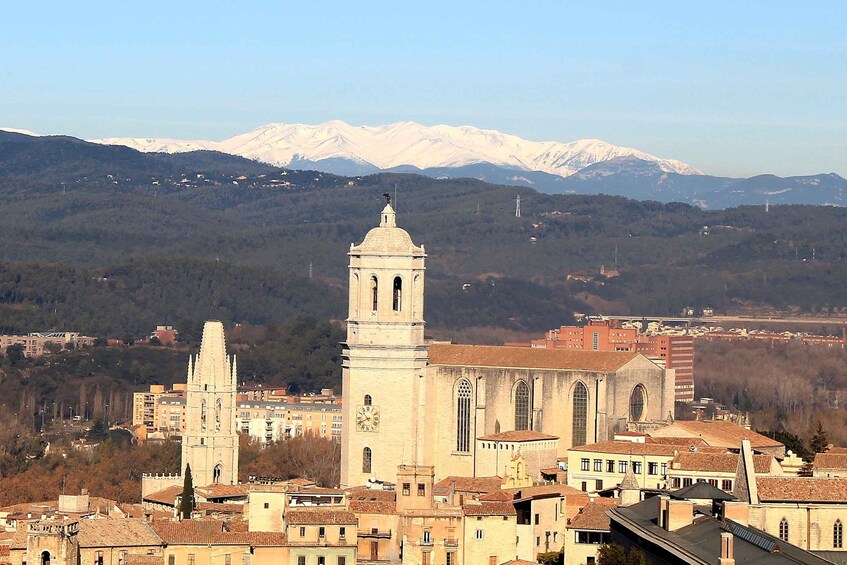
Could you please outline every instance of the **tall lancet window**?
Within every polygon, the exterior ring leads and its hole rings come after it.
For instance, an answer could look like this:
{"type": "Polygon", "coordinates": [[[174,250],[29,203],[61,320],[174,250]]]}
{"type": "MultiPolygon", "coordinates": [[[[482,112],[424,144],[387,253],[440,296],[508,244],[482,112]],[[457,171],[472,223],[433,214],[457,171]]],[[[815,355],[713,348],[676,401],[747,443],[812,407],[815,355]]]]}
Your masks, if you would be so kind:
{"type": "Polygon", "coordinates": [[[220,431],[221,429],[222,400],[217,398],[215,405],[215,427],[216,431],[220,431]]]}
{"type": "Polygon", "coordinates": [[[783,517],[780,522],[779,527],[779,538],[784,541],[788,542],[789,532],[789,524],[786,518],[783,517]]]}
{"type": "Polygon", "coordinates": [[[200,416],[201,430],[206,432],[206,402],[204,398],[201,402],[200,412],[200,416]]]}
{"type": "Polygon", "coordinates": [[[574,389],[572,403],[572,446],[580,446],[587,444],[588,389],[582,382],[578,382],[574,389]]]}
{"type": "Polygon", "coordinates": [[[366,446],[363,450],[363,456],[362,473],[371,473],[372,467],[372,449],[366,446]]]}
{"type": "Polygon", "coordinates": [[[378,280],[376,276],[372,276],[370,279],[371,294],[372,302],[372,311],[377,311],[378,307],[378,280]]]}
{"type": "Polygon", "coordinates": [[[515,390],[515,430],[529,430],[529,387],[524,381],[520,381],[515,390]]]}
{"type": "Polygon", "coordinates": [[[833,548],[840,549],[843,547],[843,525],[840,519],[837,519],[833,526],[833,548]]]}
{"type": "Polygon", "coordinates": [[[457,412],[456,425],[457,437],[456,450],[459,452],[470,452],[471,402],[472,389],[470,383],[464,379],[460,381],[457,390],[457,412]]]}
{"type": "Polygon", "coordinates": [[[402,309],[402,280],[399,276],[394,278],[393,285],[393,311],[398,312],[402,309]]]}

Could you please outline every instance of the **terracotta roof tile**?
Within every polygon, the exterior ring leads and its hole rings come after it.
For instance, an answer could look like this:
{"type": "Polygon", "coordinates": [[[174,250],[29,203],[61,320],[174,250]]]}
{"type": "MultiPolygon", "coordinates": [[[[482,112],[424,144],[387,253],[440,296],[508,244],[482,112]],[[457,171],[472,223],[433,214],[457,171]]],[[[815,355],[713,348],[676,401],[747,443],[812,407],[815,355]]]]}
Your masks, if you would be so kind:
{"type": "Polygon", "coordinates": [[[357,514],[396,514],[396,506],[395,491],[378,490],[365,487],[356,487],[346,490],[350,495],[349,510],[357,514]]]}
{"type": "Polygon", "coordinates": [[[816,470],[828,469],[835,470],[847,470],[847,453],[837,452],[816,453],[812,466],[812,468],[816,470]]]}
{"type": "Polygon", "coordinates": [[[504,479],[498,476],[486,477],[473,477],[449,476],[436,483],[433,487],[434,494],[442,496],[448,495],[451,488],[456,492],[483,494],[501,490],[504,479]]]}
{"type": "Polygon", "coordinates": [[[248,495],[251,486],[247,484],[229,485],[219,484],[214,484],[203,487],[199,487],[195,489],[197,493],[208,499],[213,498],[243,497],[248,495]]]}
{"type": "Polygon", "coordinates": [[[843,503],[847,502],[847,478],[799,477],[758,477],[757,482],[759,499],[763,501],[820,502],[834,502],[843,503]]]}
{"type": "Polygon", "coordinates": [[[665,434],[677,436],[689,435],[702,438],[710,445],[738,449],[743,439],[749,439],[753,448],[776,447],[782,447],[782,443],[728,421],[718,420],[694,420],[688,421],[678,420],[669,426],[655,430],[651,432],[651,437],[660,437],[665,434]]]}
{"type": "Polygon", "coordinates": [[[516,430],[514,431],[509,431],[483,436],[478,438],[479,440],[490,441],[508,441],[513,442],[536,441],[558,439],[558,436],[551,435],[532,430],[516,430]]]}
{"type": "Polygon", "coordinates": [[[285,533],[280,532],[264,532],[230,531],[224,522],[216,520],[187,520],[180,522],[154,521],[152,528],[169,545],[194,545],[199,544],[220,545],[278,546],[286,543],[285,533]]]}
{"type": "Polygon", "coordinates": [[[597,372],[611,372],[618,369],[639,355],[638,353],[620,352],[602,352],[495,346],[438,344],[431,344],[429,351],[429,361],[430,365],[500,367],[545,369],[578,370],[597,372]]]}
{"type": "MultiPolygon", "coordinates": [[[[569,452],[585,452],[627,455],[631,454],[640,456],[645,455],[665,456],[674,457],[674,451],[678,453],[688,449],[688,446],[676,444],[644,443],[636,443],[623,440],[609,440],[603,442],[575,447],[570,449],[569,452]]],[[[724,453],[727,451],[723,448],[698,447],[698,452],[715,453],[724,453]]]]}
{"type": "Polygon", "coordinates": [[[83,520],[79,521],[79,532],[77,538],[81,548],[100,547],[119,547],[162,546],[162,540],[145,521],[133,518],[125,518],[121,519],[83,520]]]}
{"type": "Polygon", "coordinates": [[[213,539],[224,531],[224,524],[222,521],[208,520],[199,521],[195,520],[185,520],[180,522],[172,521],[157,521],[152,522],[152,528],[161,539],[170,545],[201,544],[206,544],[213,543],[213,539]]]}
{"type": "MultiPolygon", "coordinates": [[[[552,484],[550,485],[539,485],[526,487],[503,489],[502,492],[509,496],[513,500],[522,500],[539,497],[538,498],[548,497],[552,495],[565,496],[570,496],[577,495],[587,498],[587,494],[579,489],[563,484],[552,484]]],[[[488,499],[487,495],[481,499],[488,499]]]]}
{"type": "Polygon", "coordinates": [[[577,515],[573,517],[567,527],[567,529],[578,530],[590,530],[609,531],[610,527],[610,518],[605,512],[611,508],[618,506],[620,500],[612,499],[598,498],[591,502],[581,509],[577,515]]]}
{"type": "Polygon", "coordinates": [[[463,505],[462,509],[466,516],[507,516],[516,515],[516,511],[512,502],[488,501],[466,501],[463,505]]]}
{"type": "Polygon", "coordinates": [[[315,509],[293,509],[286,512],[285,519],[288,524],[295,525],[319,525],[328,524],[332,525],[337,524],[342,525],[357,524],[357,517],[351,512],[343,510],[315,509]]]}
{"type": "MultiPolygon", "coordinates": [[[[671,462],[672,470],[730,473],[735,473],[737,468],[739,455],[734,453],[680,452],[671,462]]],[[[769,474],[774,458],[769,455],[758,455],[753,455],[754,471],[758,474],[769,474]]]]}
{"type": "Polygon", "coordinates": [[[647,437],[645,441],[647,443],[670,445],[681,445],[687,448],[692,445],[698,446],[704,446],[708,444],[701,438],[685,437],[647,437]]]}
{"type": "Polygon", "coordinates": [[[144,497],[143,500],[170,506],[174,506],[176,498],[182,494],[183,488],[182,486],[171,486],[159,491],[151,493],[144,497]]]}

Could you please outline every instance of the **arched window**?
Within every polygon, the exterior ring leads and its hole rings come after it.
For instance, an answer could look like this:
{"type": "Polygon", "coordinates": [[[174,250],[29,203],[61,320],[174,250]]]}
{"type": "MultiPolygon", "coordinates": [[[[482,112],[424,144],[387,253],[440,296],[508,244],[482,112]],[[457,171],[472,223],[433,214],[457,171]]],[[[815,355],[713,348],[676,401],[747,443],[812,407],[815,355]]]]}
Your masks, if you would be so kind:
{"type": "Polygon", "coordinates": [[[841,520],[837,519],[833,526],[833,548],[840,549],[843,547],[843,526],[841,520]]]}
{"type": "Polygon", "coordinates": [[[393,285],[393,301],[392,305],[393,311],[398,312],[402,309],[402,280],[399,276],[394,278],[393,285]]]}
{"type": "Polygon", "coordinates": [[[213,483],[215,484],[220,483],[222,471],[222,467],[220,463],[214,467],[213,472],[213,483]]]}
{"type": "Polygon", "coordinates": [[[779,527],[779,538],[784,541],[788,542],[789,530],[789,525],[787,520],[783,517],[780,522],[779,527]]]}
{"type": "Polygon", "coordinates": [[[520,381],[515,390],[515,430],[529,430],[529,388],[525,381],[520,381]]]}
{"type": "Polygon", "coordinates": [[[572,447],[581,446],[587,444],[588,395],[587,387],[581,382],[578,382],[574,389],[572,403],[572,447]]]}
{"type": "Polygon", "coordinates": [[[372,404],[372,399],[371,395],[366,394],[364,397],[364,405],[367,406],[371,406],[372,404]]]}
{"type": "Polygon", "coordinates": [[[463,379],[459,384],[457,388],[457,412],[456,425],[457,435],[456,450],[459,452],[470,452],[470,426],[471,404],[471,394],[472,390],[469,382],[463,379]]]}
{"type": "Polygon", "coordinates": [[[215,430],[220,432],[221,428],[222,400],[217,398],[215,405],[215,430]]]}
{"type": "Polygon", "coordinates": [[[372,301],[372,311],[377,311],[378,307],[378,281],[376,276],[372,276],[370,280],[371,293],[372,301]]]}
{"type": "Polygon", "coordinates": [[[200,414],[201,426],[201,431],[206,431],[206,403],[205,399],[202,399],[201,404],[200,414]]]}
{"type": "Polygon", "coordinates": [[[366,446],[363,450],[362,467],[362,473],[371,473],[372,465],[372,449],[366,446]]]}
{"type": "Polygon", "coordinates": [[[41,555],[41,565],[50,565],[51,561],[51,557],[49,551],[43,551],[41,555]]]}
{"type": "Polygon", "coordinates": [[[645,394],[644,387],[639,384],[632,391],[630,399],[630,421],[641,421],[644,414],[645,398],[645,394]]]}

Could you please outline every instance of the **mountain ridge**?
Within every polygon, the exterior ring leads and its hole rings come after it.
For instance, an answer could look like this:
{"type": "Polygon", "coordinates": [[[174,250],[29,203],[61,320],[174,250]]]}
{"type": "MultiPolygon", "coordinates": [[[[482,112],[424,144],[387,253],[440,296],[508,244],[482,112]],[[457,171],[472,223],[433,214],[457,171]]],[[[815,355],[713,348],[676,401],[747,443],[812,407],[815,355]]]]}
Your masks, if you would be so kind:
{"type": "Polygon", "coordinates": [[[182,152],[201,149],[214,150],[257,160],[277,166],[290,167],[292,162],[307,161],[318,165],[326,159],[342,159],[364,166],[364,170],[388,170],[396,167],[413,166],[421,169],[455,167],[485,163],[512,169],[543,172],[562,177],[570,176],[586,166],[616,157],[633,156],[658,163],[663,170],[684,174],[703,174],[699,170],[678,160],[660,158],[634,148],[617,146],[598,139],[582,139],[570,142],[532,141],[494,130],[487,130],[471,126],[423,125],[413,122],[401,122],[379,126],[354,126],[339,120],[332,120],[317,125],[272,123],[221,141],[109,137],[89,141],[111,145],[125,145],[144,152],[182,152]]]}

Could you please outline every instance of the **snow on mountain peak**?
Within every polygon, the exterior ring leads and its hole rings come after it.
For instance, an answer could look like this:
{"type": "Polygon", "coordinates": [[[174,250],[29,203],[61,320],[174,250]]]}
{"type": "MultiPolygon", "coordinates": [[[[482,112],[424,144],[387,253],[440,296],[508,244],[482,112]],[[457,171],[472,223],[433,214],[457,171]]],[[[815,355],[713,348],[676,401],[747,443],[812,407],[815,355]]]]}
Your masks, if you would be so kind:
{"type": "Polygon", "coordinates": [[[632,148],[615,146],[598,139],[583,139],[566,143],[532,141],[494,130],[486,130],[471,126],[455,126],[439,125],[429,127],[410,121],[380,126],[353,126],[340,120],[333,120],[315,125],[271,123],[221,141],[127,138],[114,138],[90,140],[97,143],[126,145],[141,151],[174,153],[204,149],[215,150],[286,167],[296,160],[318,161],[339,158],[386,169],[410,164],[421,169],[436,167],[456,167],[479,163],[488,163],[509,168],[543,172],[566,177],[587,166],[619,157],[632,157],[656,163],[663,171],[685,174],[703,174],[698,170],[680,161],[662,159],[632,148]]]}

